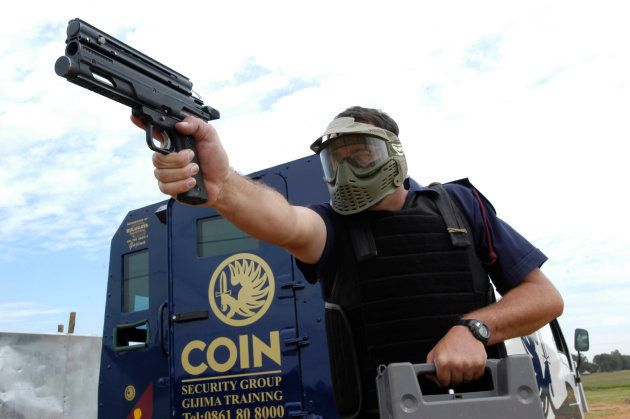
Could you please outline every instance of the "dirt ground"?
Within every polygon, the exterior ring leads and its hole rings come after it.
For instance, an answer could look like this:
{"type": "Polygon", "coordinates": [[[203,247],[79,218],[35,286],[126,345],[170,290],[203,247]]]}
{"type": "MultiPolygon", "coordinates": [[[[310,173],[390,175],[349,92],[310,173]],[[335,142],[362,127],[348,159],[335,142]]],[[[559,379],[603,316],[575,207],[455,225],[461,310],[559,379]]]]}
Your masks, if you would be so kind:
{"type": "Polygon", "coordinates": [[[584,388],[589,409],[588,419],[595,418],[599,418],[630,419],[630,370],[621,370],[623,371],[606,372],[589,375],[583,377],[584,388]]]}
{"type": "Polygon", "coordinates": [[[593,418],[600,418],[623,419],[630,419],[630,399],[628,402],[614,403],[595,403],[589,404],[589,412],[587,416],[588,419],[593,418]]]}

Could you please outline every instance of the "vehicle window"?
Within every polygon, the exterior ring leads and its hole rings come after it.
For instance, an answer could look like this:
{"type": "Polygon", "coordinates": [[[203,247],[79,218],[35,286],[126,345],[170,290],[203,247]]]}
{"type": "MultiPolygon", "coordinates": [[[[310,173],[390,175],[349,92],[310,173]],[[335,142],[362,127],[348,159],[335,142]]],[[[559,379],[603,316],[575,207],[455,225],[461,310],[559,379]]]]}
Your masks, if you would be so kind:
{"type": "Polygon", "coordinates": [[[565,349],[561,340],[559,340],[558,336],[553,329],[555,325],[551,323],[538,330],[543,341],[548,348],[555,348],[558,354],[562,354],[561,358],[564,363],[570,366],[569,359],[570,359],[565,349]]]}
{"type": "Polygon", "coordinates": [[[544,342],[551,347],[557,347],[551,330],[550,325],[546,325],[540,329],[539,330],[541,337],[544,342]]]}
{"type": "MultiPolygon", "coordinates": [[[[559,352],[563,353],[568,360],[571,360],[570,350],[563,335],[562,330],[557,319],[554,319],[550,324],[551,331],[553,335],[554,341],[559,352]]],[[[573,364],[569,363],[572,371],[573,369],[573,364]]]]}
{"type": "Polygon", "coordinates": [[[149,309],[149,260],[148,249],[134,253],[123,255],[123,303],[122,312],[134,312],[149,309]]]}
{"type": "Polygon", "coordinates": [[[210,218],[198,220],[197,227],[197,249],[199,257],[205,257],[257,249],[259,246],[259,241],[251,237],[222,217],[213,217],[210,218]]]}

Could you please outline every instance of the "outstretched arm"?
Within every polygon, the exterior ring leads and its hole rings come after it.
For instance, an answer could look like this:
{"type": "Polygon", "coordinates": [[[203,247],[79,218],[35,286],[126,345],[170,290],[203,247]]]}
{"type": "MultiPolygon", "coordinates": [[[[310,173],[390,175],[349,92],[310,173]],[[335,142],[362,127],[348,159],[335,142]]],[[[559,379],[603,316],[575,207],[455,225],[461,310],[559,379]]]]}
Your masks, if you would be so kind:
{"type": "Polygon", "coordinates": [[[498,343],[514,337],[525,336],[539,329],[561,315],[564,307],[563,298],[551,282],[539,268],[535,268],[523,279],[522,283],[505,294],[497,303],[465,315],[464,318],[477,318],[489,325],[491,332],[490,344],[498,343]]]}
{"type": "MultiPolygon", "coordinates": [[[[281,194],[263,184],[237,174],[229,165],[229,160],[216,131],[212,126],[194,117],[189,117],[177,124],[176,129],[181,133],[195,138],[199,162],[208,196],[207,205],[216,209],[228,220],[247,233],[259,239],[284,248],[299,259],[307,263],[316,263],[322,254],[326,239],[326,227],[320,216],[308,208],[290,205],[281,194]]],[[[195,185],[194,176],[200,168],[191,161],[193,155],[191,149],[165,155],[154,153],[153,160],[155,174],[162,192],[175,198],[179,194],[188,190],[195,185]]],[[[142,125],[139,121],[131,118],[138,125],[142,125]]]]}
{"type": "MultiPolygon", "coordinates": [[[[515,337],[529,335],[562,314],[563,308],[563,300],[558,291],[539,268],[535,268],[524,278],[522,282],[504,295],[497,303],[466,314],[462,318],[482,320],[489,328],[491,333],[490,345],[515,337]]],[[[478,379],[483,375],[486,359],[486,353],[483,344],[476,339],[466,327],[455,326],[441,339],[427,356],[427,362],[434,362],[436,366],[436,376],[441,385],[445,386],[478,379]]]]}

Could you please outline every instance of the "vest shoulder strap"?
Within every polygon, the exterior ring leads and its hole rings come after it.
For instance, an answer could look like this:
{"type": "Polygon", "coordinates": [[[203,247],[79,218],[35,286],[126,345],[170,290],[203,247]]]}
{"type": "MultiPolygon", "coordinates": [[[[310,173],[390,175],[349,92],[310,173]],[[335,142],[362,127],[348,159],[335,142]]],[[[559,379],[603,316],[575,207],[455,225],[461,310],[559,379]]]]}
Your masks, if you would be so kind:
{"type": "MultiPolygon", "coordinates": [[[[440,183],[436,182],[429,185],[429,189],[435,192],[432,197],[438,210],[446,225],[452,244],[457,247],[466,247],[472,244],[471,233],[467,223],[460,209],[440,183]]],[[[371,222],[362,214],[348,216],[348,223],[351,240],[357,262],[363,262],[369,260],[377,256],[377,249],[373,235],[371,222]]],[[[468,180],[463,179],[460,183],[468,180]]]]}
{"type": "Polygon", "coordinates": [[[487,258],[483,263],[490,266],[496,263],[498,257],[493,248],[493,242],[490,225],[487,212],[486,207],[496,215],[496,210],[490,201],[482,194],[478,191],[468,178],[465,178],[454,181],[448,183],[461,185],[469,189],[472,193],[476,201],[477,201],[483,222],[487,242],[488,250],[487,258]]]}
{"type": "Polygon", "coordinates": [[[443,219],[446,225],[452,244],[457,247],[468,247],[471,243],[471,233],[462,213],[453,201],[449,194],[439,182],[429,184],[429,188],[438,192],[434,199],[435,204],[443,219]]]}

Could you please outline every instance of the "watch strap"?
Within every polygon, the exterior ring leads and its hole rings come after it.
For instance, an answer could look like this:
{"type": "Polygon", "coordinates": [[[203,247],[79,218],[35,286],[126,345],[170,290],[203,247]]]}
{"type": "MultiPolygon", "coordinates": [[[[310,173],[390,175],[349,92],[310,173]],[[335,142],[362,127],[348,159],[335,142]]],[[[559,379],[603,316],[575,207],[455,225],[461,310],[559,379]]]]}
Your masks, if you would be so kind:
{"type": "Polygon", "coordinates": [[[455,325],[464,326],[468,328],[474,337],[485,345],[488,343],[490,335],[489,329],[486,324],[479,320],[473,319],[458,319],[455,323],[455,325]],[[484,334],[481,333],[481,329],[485,330],[484,334]]]}

